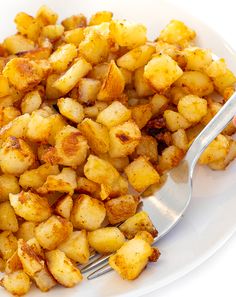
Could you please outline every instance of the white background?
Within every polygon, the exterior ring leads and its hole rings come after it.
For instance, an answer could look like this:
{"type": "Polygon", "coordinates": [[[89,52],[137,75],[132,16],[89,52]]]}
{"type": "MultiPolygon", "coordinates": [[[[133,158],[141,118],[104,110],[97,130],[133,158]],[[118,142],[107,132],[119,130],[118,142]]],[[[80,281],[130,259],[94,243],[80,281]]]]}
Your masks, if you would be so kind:
{"type": "MultiPolygon", "coordinates": [[[[145,296],[146,297],[193,297],[197,296],[206,297],[236,297],[236,233],[216,254],[199,267],[184,277],[161,289],[145,296]]],[[[231,0],[218,1],[204,0],[191,1],[191,0],[172,0],[168,1],[179,5],[192,14],[213,28],[223,36],[226,41],[236,50],[236,2],[231,0]]],[[[235,210],[235,220],[236,218],[236,208],[235,210]]]]}

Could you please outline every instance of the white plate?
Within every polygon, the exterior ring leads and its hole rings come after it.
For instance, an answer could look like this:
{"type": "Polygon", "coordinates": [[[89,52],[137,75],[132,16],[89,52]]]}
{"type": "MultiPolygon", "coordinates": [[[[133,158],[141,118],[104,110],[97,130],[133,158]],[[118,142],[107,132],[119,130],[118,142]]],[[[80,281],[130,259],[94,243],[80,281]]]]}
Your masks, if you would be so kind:
{"type": "MultiPolygon", "coordinates": [[[[72,289],[55,288],[42,296],[53,297],[73,296],[100,297],[137,297],[168,284],[190,271],[209,257],[233,234],[236,228],[236,221],[235,217],[236,201],[235,193],[236,162],[223,172],[214,172],[202,167],[197,169],[194,181],[194,193],[192,201],[183,220],[177,226],[174,230],[158,243],[162,255],[157,264],[151,264],[137,280],[130,282],[121,280],[116,273],[111,273],[92,281],[86,281],[72,289]]],[[[47,4],[63,17],[82,12],[88,16],[99,10],[110,10],[114,12],[116,17],[124,18],[146,24],[151,38],[156,37],[161,29],[173,18],[183,20],[186,24],[195,29],[198,34],[198,45],[211,49],[219,56],[225,58],[232,70],[236,72],[236,63],[235,54],[222,38],[209,28],[184,12],[168,3],[154,0],[109,0],[104,1],[84,0],[52,0],[44,1],[36,0],[32,1],[26,0],[16,1],[8,0],[1,6],[0,17],[1,38],[15,31],[13,21],[15,14],[20,11],[24,11],[34,14],[38,7],[43,3],[47,4]]],[[[39,290],[32,290],[28,296],[39,296],[39,290]]],[[[1,297],[9,296],[6,292],[0,289],[1,297]]]]}

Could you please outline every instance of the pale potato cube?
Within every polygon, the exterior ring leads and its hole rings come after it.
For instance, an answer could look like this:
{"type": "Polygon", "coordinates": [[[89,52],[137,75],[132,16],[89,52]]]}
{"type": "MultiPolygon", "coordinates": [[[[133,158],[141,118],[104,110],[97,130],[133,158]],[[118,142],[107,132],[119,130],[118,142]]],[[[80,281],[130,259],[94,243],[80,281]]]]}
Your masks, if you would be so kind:
{"type": "Polygon", "coordinates": [[[182,46],[186,45],[187,42],[190,41],[195,38],[196,34],[193,30],[187,27],[183,22],[176,20],[171,20],[169,24],[162,30],[158,39],[162,40],[165,42],[173,44],[178,44],[182,46]]]}
{"type": "Polygon", "coordinates": [[[74,88],[81,78],[85,76],[91,69],[92,67],[84,58],[80,57],[76,61],[65,73],[53,82],[52,87],[57,89],[63,95],[67,93],[72,89],[74,88]]]}
{"type": "Polygon", "coordinates": [[[120,70],[116,65],[114,61],[112,60],[109,65],[109,67],[106,75],[104,79],[100,90],[97,96],[97,100],[104,101],[110,101],[120,97],[123,91],[125,86],[125,83],[124,78],[120,70]]]}
{"type": "Polygon", "coordinates": [[[42,197],[32,192],[23,192],[23,191],[18,194],[9,194],[9,197],[11,205],[14,209],[15,213],[26,220],[34,222],[41,222],[47,219],[51,214],[51,210],[50,206],[46,197],[42,197]]]}
{"type": "Polygon", "coordinates": [[[184,151],[187,151],[188,147],[188,138],[186,133],[184,129],[178,129],[177,131],[172,134],[172,140],[174,145],[184,151]]]}
{"type": "Polygon", "coordinates": [[[54,25],[56,22],[58,18],[58,15],[52,10],[47,6],[46,5],[42,5],[38,10],[36,14],[36,18],[43,26],[50,25],[54,25]]]}
{"type": "Polygon", "coordinates": [[[222,75],[226,74],[227,70],[227,66],[225,60],[223,59],[219,59],[217,60],[213,60],[205,71],[208,76],[212,78],[214,78],[218,76],[222,76],[222,75]]]}
{"type": "Polygon", "coordinates": [[[20,188],[19,185],[18,180],[15,176],[6,174],[2,174],[4,175],[0,175],[0,202],[3,202],[9,199],[9,194],[11,193],[15,194],[20,192],[20,188]]]}
{"type": "Polygon", "coordinates": [[[84,103],[90,104],[94,102],[97,98],[97,95],[101,87],[101,83],[99,80],[88,78],[83,78],[79,81],[78,86],[78,98],[77,98],[79,102],[84,103]]]}
{"type": "Polygon", "coordinates": [[[125,238],[124,236],[117,227],[105,227],[107,228],[102,228],[88,233],[88,241],[90,246],[96,251],[101,254],[105,254],[115,252],[125,243],[125,238]]]}
{"type": "Polygon", "coordinates": [[[17,249],[7,261],[6,260],[5,271],[8,275],[9,274],[22,269],[22,264],[18,255],[17,249]]]}
{"type": "Polygon", "coordinates": [[[206,96],[210,94],[214,91],[214,87],[212,82],[210,78],[204,73],[199,71],[185,71],[181,77],[174,83],[174,86],[181,87],[185,87],[191,94],[196,95],[200,97],[206,96]]]}
{"type": "Polygon", "coordinates": [[[131,118],[131,111],[124,106],[123,104],[118,101],[114,101],[106,108],[99,113],[96,121],[104,125],[109,128],[116,126],[123,123],[127,121],[131,118]]]}
{"type": "Polygon", "coordinates": [[[1,281],[2,286],[10,293],[17,296],[21,296],[26,294],[30,289],[31,284],[29,276],[22,270],[20,270],[9,274],[5,274],[2,280],[1,281]]]}
{"type": "Polygon", "coordinates": [[[25,35],[30,39],[34,41],[37,41],[38,38],[41,30],[41,25],[38,21],[38,20],[31,16],[23,12],[19,12],[16,16],[14,20],[15,24],[16,22],[17,31],[23,35],[25,35]]]}
{"type": "Polygon", "coordinates": [[[102,64],[95,65],[88,74],[88,77],[94,79],[102,81],[104,80],[108,72],[108,71],[110,64],[108,63],[100,63],[102,64]]]}
{"type": "Polygon", "coordinates": [[[72,287],[81,282],[83,277],[82,276],[79,269],[73,265],[69,258],[66,257],[65,253],[57,249],[46,253],[46,255],[47,265],[50,272],[59,284],[60,284],[66,287],[72,287]]]}
{"type": "Polygon", "coordinates": [[[130,120],[129,121],[111,128],[109,132],[110,138],[110,148],[109,153],[112,158],[123,157],[124,157],[134,152],[135,148],[139,144],[141,136],[141,133],[138,127],[134,121],[130,120]]]}
{"type": "Polygon", "coordinates": [[[106,61],[109,51],[109,43],[107,39],[98,32],[95,30],[90,30],[85,36],[84,40],[81,41],[79,45],[79,53],[84,56],[87,61],[92,64],[98,64],[106,61]]]}
{"type": "Polygon", "coordinates": [[[83,106],[79,103],[71,98],[60,98],[57,102],[58,107],[60,112],[63,116],[76,123],[80,123],[83,120],[84,116],[83,106]]]}
{"type": "Polygon", "coordinates": [[[30,146],[23,140],[19,138],[13,137],[9,137],[3,144],[1,148],[0,149],[0,165],[2,172],[6,174],[10,174],[18,176],[20,175],[34,164],[35,160],[35,156],[30,146]]]}
{"type": "Polygon", "coordinates": [[[140,129],[142,129],[147,123],[151,118],[152,116],[152,105],[148,103],[149,104],[141,104],[131,108],[132,116],[133,119],[139,128],[140,129]]]}
{"type": "Polygon", "coordinates": [[[167,106],[169,102],[169,100],[168,98],[164,96],[159,94],[155,94],[151,99],[150,102],[152,109],[152,115],[155,116],[162,112],[167,106]]]}
{"type": "Polygon", "coordinates": [[[133,188],[139,192],[143,192],[146,188],[155,183],[159,183],[160,177],[158,173],[151,164],[145,157],[141,156],[135,160],[126,167],[125,172],[128,178],[129,183],[131,184],[133,188]]]}
{"type": "Polygon", "coordinates": [[[2,75],[0,75],[0,97],[3,97],[9,95],[10,90],[9,88],[9,84],[7,78],[2,75]]]}
{"type": "MultiPolygon", "coordinates": [[[[36,189],[42,186],[46,180],[49,175],[58,174],[59,174],[59,169],[57,165],[44,164],[35,169],[25,171],[20,177],[19,182],[20,186],[25,189],[30,188],[36,189]]],[[[15,194],[12,192],[11,192],[11,193],[15,194]]]]}
{"type": "Polygon", "coordinates": [[[54,212],[58,215],[62,216],[64,218],[69,220],[71,211],[73,206],[73,200],[71,196],[70,195],[66,195],[61,197],[56,201],[54,212]]]}
{"type": "Polygon", "coordinates": [[[105,22],[110,22],[112,20],[113,14],[112,12],[108,11],[99,11],[92,15],[89,22],[89,26],[98,25],[105,22]]]}
{"type": "Polygon", "coordinates": [[[80,231],[75,231],[70,235],[68,239],[61,244],[59,245],[58,249],[65,253],[66,256],[72,260],[81,264],[85,264],[88,262],[90,254],[88,241],[87,237],[87,233],[84,229],[80,231]]]}
{"type": "Polygon", "coordinates": [[[150,256],[152,255],[153,251],[149,243],[148,243],[143,239],[139,237],[136,237],[125,243],[114,255],[110,256],[109,261],[110,266],[120,274],[123,279],[133,280],[133,279],[137,278],[139,274],[140,274],[147,264],[150,256]]]}
{"type": "Polygon", "coordinates": [[[42,99],[40,95],[39,91],[30,91],[32,92],[27,93],[23,98],[21,102],[21,110],[23,114],[26,113],[31,113],[39,108],[42,103],[42,99]]]}
{"type": "Polygon", "coordinates": [[[43,269],[39,271],[34,274],[33,279],[36,285],[42,292],[46,292],[50,290],[52,288],[57,284],[55,280],[49,272],[45,264],[43,269]]]}
{"type": "Polygon", "coordinates": [[[106,211],[103,203],[102,202],[87,195],[83,194],[80,194],[74,201],[73,210],[72,208],[71,217],[71,221],[74,227],[74,228],[83,229],[90,231],[100,228],[104,220],[106,215],[106,211]]]}
{"type": "Polygon", "coordinates": [[[152,236],[154,239],[158,234],[158,232],[152,222],[148,215],[145,211],[141,211],[129,218],[123,223],[119,226],[119,228],[126,238],[131,239],[139,232],[141,231],[145,231],[149,232],[152,236]]]}
{"type": "Polygon", "coordinates": [[[136,148],[134,154],[135,157],[142,156],[146,156],[150,161],[151,162],[157,162],[158,158],[158,149],[157,151],[158,144],[155,138],[151,136],[147,135],[142,135],[140,142],[136,148]]]}
{"type": "Polygon", "coordinates": [[[166,89],[172,85],[178,78],[180,78],[183,73],[183,71],[173,59],[167,55],[159,55],[154,57],[147,63],[147,64],[144,68],[144,77],[150,84],[153,87],[158,91],[161,91],[166,89]]]}
{"type": "Polygon", "coordinates": [[[152,45],[146,44],[135,48],[125,54],[119,58],[117,60],[117,65],[131,71],[137,70],[135,69],[142,67],[147,64],[149,60],[150,60],[152,55],[155,51],[155,47],[152,45]]]}
{"type": "MultiPolygon", "coordinates": [[[[43,28],[41,34],[43,37],[47,38],[53,42],[54,41],[59,39],[63,35],[64,31],[64,27],[61,25],[48,25],[44,27],[43,28]]],[[[64,58],[67,56],[62,57],[64,58]]]]}
{"type": "Polygon", "coordinates": [[[110,35],[113,40],[120,46],[122,46],[130,48],[134,48],[141,45],[145,43],[147,39],[146,34],[147,29],[144,25],[140,24],[131,23],[125,20],[119,20],[121,21],[116,20],[118,21],[111,21],[110,26],[110,35]]]}
{"type": "Polygon", "coordinates": [[[78,15],[73,15],[67,18],[62,21],[62,24],[65,28],[65,30],[71,30],[80,27],[86,27],[87,23],[86,17],[82,14],[76,14],[78,15]]]}
{"type": "Polygon", "coordinates": [[[24,222],[20,225],[16,235],[18,239],[24,239],[22,240],[27,241],[33,238],[34,238],[34,232],[36,225],[36,223],[34,222],[33,222],[28,221],[24,222]]]}
{"type": "Polygon", "coordinates": [[[153,89],[151,89],[150,85],[149,85],[144,77],[144,67],[142,67],[138,69],[134,72],[134,84],[136,92],[139,97],[143,97],[151,95],[155,94],[153,89]]]}
{"type": "Polygon", "coordinates": [[[225,158],[229,151],[230,145],[229,140],[224,136],[220,134],[220,135],[217,136],[215,140],[212,141],[210,145],[208,145],[208,146],[202,154],[199,159],[199,163],[202,164],[206,164],[214,162],[219,160],[225,158]]]}
{"type": "Polygon", "coordinates": [[[35,46],[33,41],[21,35],[17,34],[8,37],[4,39],[3,44],[10,54],[16,54],[22,52],[33,50],[35,46]]]}
{"type": "Polygon", "coordinates": [[[207,113],[207,100],[194,95],[187,95],[179,100],[178,106],[178,110],[181,115],[185,117],[189,122],[195,123],[200,121],[207,113]]]}
{"type": "Polygon", "coordinates": [[[39,224],[35,229],[35,236],[41,247],[48,250],[52,250],[56,248],[69,237],[72,232],[73,228],[72,223],[67,220],[59,216],[53,215],[45,221],[39,224]]]}
{"type": "Polygon", "coordinates": [[[135,214],[138,206],[139,200],[138,198],[131,195],[125,195],[117,198],[112,199],[106,202],[105,203],[106,210],[109,223],[113,225],[124,221],[135,214]]]}
{"type": "Polygon", "coordinates": [[[71,44],[66,44],[59,47],[53,52],[49,58],[49,61],[51,65],[53,70],[58,73],[60,73],[66,70],[68,66],[73,60],[77,55],[77,50],[75,45],[71,44]]]}
{"type": "Polygon", "coordinates": [[[188,128],[193,124],[186,119],[180,113],[170,110],[166,110],[164,113],[164,118],[166,122],[167,128],[171,131],[173,132],[178,130],[179,129],[186,129],[188,128]]]}
{"type": "Polygon", "coordinates": [[[16,232],[18,229],[18,221],[16,216],[14,210],[8,201],[7,201],[0,204],[0,219],[1,217],[0,224],[0,230],[16,232]]]}
{"type": "Polygon", "coordinates": [[[42,194],[46,194],[49,192],[58,191],[56,192],[68,193],[72,195],[77,185],[76,180],[76,172],[70,168],[63,168],[61,172],[59,174],[55,175],[49,175],[46,180],[46,181],[41,187],[37,189],[37,192],[42,194]]]}
{"type": "Polygon", "coordinates": [[[212,55],[210,51],[208,50],[196,47],[189,47],[184,50],[184,57],[186,58],[187,66],[186,64],[186,69],[188,70],[205,71],[211,63],[212,61],[212,55]]]}
{"type": "Polygon", "coordinates": [[[14,253],[17,249],[17,240],[16,238],[11,231],[4,231],[0,233],[0,253],[3,260],[8,260],[14,253]]]}
{"type": "Polygon", "coordinates": [[[74,44],[77,48],[81,42],[84,38],[84,28],[74,28],[76,29],[69,30],[64,33],[64,38],[65,42],[69,44],[74,44]]]}
{"type": "Polygon", "coordinates": [[[92,120],[88,118],[87,118],[83,120],[83,121],[78,127],[87,140],[88,144],[92,151],[96,153],[96,154],[100,154],[108,152],[109,148],[109,141],[110,143],[109,137],[109,133],[107,127],[103,126],[103,125],[92,120]]]}
{"type": "Polygon", "coordinates": [[[48,61],[44,60],[33,61],[26,58],[12,58],[6,65],[3,71],[3,74],[16,89],[22,91],[26,91],[30,89],[31,89],[37,85],[45,78],[48,73],[50,69],[50,65],[48,61]]]}
{"type": "Polygon", "coordinates": [[[158,168],[159,168],[161,172],[172,169],[172,168],[177,166],[184,156],[184,154],[183,150],[178,147],[174,145],[172,145],[163,150],[162,154],[159,159],[159,164],[158,168]]]}

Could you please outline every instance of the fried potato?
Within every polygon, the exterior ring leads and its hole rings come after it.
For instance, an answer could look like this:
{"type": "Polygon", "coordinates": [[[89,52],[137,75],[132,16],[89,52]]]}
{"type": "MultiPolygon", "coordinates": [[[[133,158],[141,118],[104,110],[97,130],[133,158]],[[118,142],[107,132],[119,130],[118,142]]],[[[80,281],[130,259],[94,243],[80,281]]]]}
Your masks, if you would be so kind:
{"type": "Polygon", "coordinates": [[[9,88],[9,84],[7,78],[2,75],[0,75],[0,97],[3,97],[9,95],[10,90],[9,88]]]}
{"type": "Polygon", "coordinates": [[[74,28],[76,29],[69,30],[65,32],[64,33],[64,38],[65,42],[69,44],[74,44],[77,48],[81,42],[84,38],[84,28],[74,28]]]}
{"type": "Polygon", "coordinates": [[[97,99],[97,95],[99,91],[101,86],[101,82],[98,80],[90,78],[81,78],[78,84],[78,94],[76,94],[76,99],[81,103],[89,104],[93,103],[97,99]]]}
{"type": "Polygon", "coordinates": [[[174,145],[180,149],[184,151],[187,151],[188,147],[188,138],[186,133],[184,129],[178,129],[177,131],[172,134],[172,140],[174,145]]]}
{"type": "Polygon", "coordinates": [[[38,20],[31,16],[23,12],[21,12],[17,14],[14,20],[15,24],[16,22],[17,31],[23,35],[25,35],[30,39],[34,41],[37,41],[37,39],[39,36],[41,29],[41,25],[38,21],[38,20]]]}
{"type": "Polygon", "coordinates": [[[60,112],[63,116],[76,123],[80,123],[83,120],[84,116],[83,106],[81,104],[74,100],[70,98],[60,98],[57,103],[60,112]]]}
{"type": "Polygon", "coordinates": [[[66,44],[57,48],[57,50],[53,52],[49,58],[49,61],[51,65],[53,70],[58,73],[60,73],[66,70],[70,62],[74,61],[73,60],[77,55],[77,53],[76,46],[72,44],[66,44]]]}
{"type": "Polygon", "coordinates": [[[18,221],[16,216],[14,210],[8,201],[7,201],[0,204],[0,218],[1,216],[0,225],[0,230],[16,232],[18,229],[18,221]]]}
{"type": "Polygon", "coordinates": [[[50,217],[45,221],[39,224],[35,229],[35,236],[41,247],[47,250],[53,250],[56,248],[64,241],[69,237],[72,232],[73,228],[71,222],[59,216],[53,215],[50,217]]]}
{"type": "Polygon", "coordinates": [[[42,103],[42,99],[40,95],[39,91],[32,91],[28,93],[23,97],[21,104],[21,110],[23,114],[27,113],[31,113],[39,108],[42,103]]]}
{"type": "Polygon", "coordinates": [[[166,110],[169,100],[168,98],[162,95],[156,94],[151,98],[150,102],[152,110],[152,115],[154,116],[159,115],[165,108],[166,110]]]}
{"type": "Polygon", "coordinates": [[[78,191],[80,193],[87,194],[91,194],[93,196],[97,196],[97,195],[100,190],[100,185],[84,177],[78,177],[77,182],[77,186],[76,191],[78,191]]]}
{"type": "Polygon", "coordinates": [[[205,71],[211,63],[212,61],[212,56],[211,51],[196,47],[189,47],[184,50],[184,55],[186,59],[186,69],[188,70],[205,71]]]}
{"type": "Polygon", "coordinates": [[[147,123],[151,118],[152,116],[152,108],[151,104],[147,103],[149,104],[141,104],[131,108],[132,116],[133,119],[139,128],[140,129],[142,129],[147,123]]]}
{"type": "Polygon", "coordinates": [[[6,38],[5,37],[3,44],[4,46],[10,54],[15,54],[27,51],[33,50],[35,46],[34,42],[31,40],[21,35],[17,34],[15,35],[10,36],[6,38]]]}
{"type": "Polygon", "coordinates": [[[37,223],[29,221],[25,221],[20,225],[16,235],[17,239],[24,239],[22,240],[27,241],[33,238],[34,238],[34,231],[37,223]]]}
{"type": "Polygon", "coordinates": [[[25,295],[30,289],[31,284],[29,276],[22,270],[20,270],[9,274],[5,274],[2,280],[1,281],[1,285],[9,292],[14,295],[19,296],[25,295]]]}
{"type": "Polygon", "coordinates": [[[73,15],[67,18],[62,21],[62,24],[65,28],[65,30],[71,30],[80,27],[85,27],[87,25],[87,21],[85,16],[82,14],[76,14],[78,15],[73,15]]]}
{"type": "Polygon", "coordinates": [[[89,26],[91,26],[98,25],[105,22],[110,22],[112,20],[113,14],[112,12],[108,11],[100,11],[92,15],[89,22],[89,26]]]}
{"type": "Polygon", "coordinates": [[[184,154],[183,150],[178,147],[174,145],[172,145],[163,150],[162,154],[159,159],[159,163],[158,167],[161,172],[172,169],[172,168],[177,166],[184,156],[184,154]]]}
{"type": "Polygon", "coordinates": [[[12,254],[12,255],[6,262],[5,268],[5,272],[8,274],[12,273],[16,271],[22,270],[22,264],[18,255],[17,250],[12,254]]]}
{"type": "Polygon", "coordinates": [[[158,149],[157,151],[158,144],[156,140],[156,139],[151,136],[147,135],[143,135],[141,138],[140,142],[136,148],[134,154],[132,154],[136,157],[141,156],[145,156],[151,162],[157,162],[158,158],[158,149]]]}
{"type": "Polygon", "coordinates": [[[178,87],[174,86],[175,87],[171,87],[171,89],[169,91],[169,95],[173,104],[178,105],[179,100],[187,95],[191,94],[190,93],[186,88],[182,87],[178,87]]]}
{"type": "Polygon", "coordinates": [[[164,118],[166,122],[167,128],[172,132],[176,131],[179,129],[186,129],[188,128],[193,124],[190,122],[186,119],[180,113],[170,110],[165,110],[164,113],[164,118]]]}
{"type": "Polygon", "coordinates": [[[71,211],[73,206],[73,200],[71,196],[70,195],[67,195],[60,197],[56,202],[55,206],[54,211],[57,215],[59,215],[64,218],[69,220],[71,211]]]}
{"type": "Polygon", "coordinates": [[[36,285],[42,292],[46,292],[50,290],[52,288],[57,284],[55,280],[49,272],[45,264],[44,267],[44,268],[34,274],[33,279],[36,285]]]}
{"type": "Polygon", "coordinates": [[[152,95],[155,93],[153,89],[151,87],[147,82],[144,76],[144,67],[140,67],[142,68],[138,68],[134,73],[134,83],[135,89],[137,93],[138,96],[140,97],[152,95]]]}
{"type": "Polygon", "coordinates": [[[56,22],[58,18],[58,15],[52,10],[47,6],[46,5],[42,5],[38,10],[36,14],[36,18],[41,24],[45,26],[50,25],[54,25],[56,22]]]}
{"type": "Polygon", "coordinates": [[[20,192],[20,188],[19,185],[18,180],[15,176],[6,174],[2,174],[4,175],[0,175],[0,202],[3,202],[8,200],[9,198],[9,194],[11,193],[15,194],[20,192]]]}
{"type": "Polygon", "coordinates": [[[101,227],[101,225],[104,220],[106,215],[106,211],[103,203],[102,202],[87,195],[83,194],[81,194],[74,200],[74,204],[72,210],[70,219],[74,227],[75,228],[80,229],[84,229],[90,231],[95,230],[101,227]]]}
{"type": "Polygon", "coordinates": [[[54,82],[61,76],[58,74],[51,74],[47,77],[46,84],[46,97],[50,100],[57,99],[61,97],[62,97],[63,93],[53,86],[54,82]]]}
{"type": "Polygon", "coordinates": [[[42,28],[41,35],[45,38],[47,38],[52,41],[58,40],[63,35],[64,31],[64,27],[61,25],[48,25],[42,28]]]}
{"type": "Polygon", "coordinates": [[[8,107],[0,107],[0,127],[6,125],[13,120],[21,115],[20,111],[16,108],[14,106],[10,106],[8,107]]]}
{"type": "Polygon", "coordinates": [[[4,260],[8,260],[14,253],[17,249],[17,240],[16,238],[11,231],[4,231],[0,233],[0,252],[1,256],[4,260]]]}

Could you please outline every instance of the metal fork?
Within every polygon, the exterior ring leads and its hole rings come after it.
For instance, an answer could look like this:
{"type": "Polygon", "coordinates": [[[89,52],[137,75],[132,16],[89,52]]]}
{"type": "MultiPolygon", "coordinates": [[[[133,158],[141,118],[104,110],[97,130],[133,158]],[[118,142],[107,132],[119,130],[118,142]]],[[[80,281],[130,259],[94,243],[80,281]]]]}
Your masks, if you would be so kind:
{"type": "MultiPolygon", "coordinates": [[[[231,97],[197,137],[190,147],[184,159],[180,162],[179,166],[168,172],[166,181],[162,187],[156,193],[149,197],[146,197],[143,201],[142,209],[148,213],[153,223],[159,232],[154,242],[155,243],[166,234],[179,222],[187,208],[191,199],[192,191],[192,180],[194,168],[200,155],[205,149],[226,126],[236,114],[236,92],[231,97]]],[[[85,272],[96,269],[88,276],[88,280],[96,278],[112,270],[108,263],[109,254],[101,257],[96,256],[95,258],[91,259],[90,263],[82,268],[82,272],[85,272]]]]}

